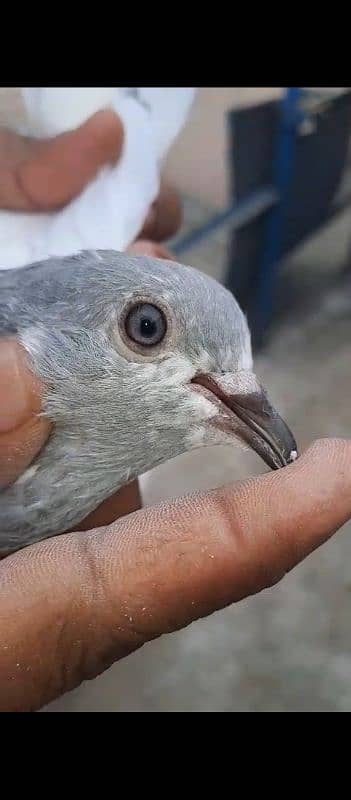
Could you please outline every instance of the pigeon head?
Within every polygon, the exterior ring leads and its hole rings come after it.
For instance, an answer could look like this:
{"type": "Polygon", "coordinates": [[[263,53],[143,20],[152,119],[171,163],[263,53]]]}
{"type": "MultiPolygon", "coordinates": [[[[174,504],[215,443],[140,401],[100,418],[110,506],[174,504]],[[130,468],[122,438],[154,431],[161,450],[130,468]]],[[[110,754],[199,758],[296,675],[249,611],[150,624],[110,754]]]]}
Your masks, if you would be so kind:
{"type": "Polygon", "coordinates": [[[61,259],[50,259],[23,269],[0,273],[0,332],[16,332],[29,354],[35,371],[47,385],[44,411],[54,422],[52,436],[36,460],[18,481],[0,494],[0,537],[13,548],[71,528],[118,488],[153,467],[184,452],[205,445],[243,443],[253,448],[272,469],[284,466],[296,457],[296,443],[288,428],[269,401],[253,372],[250,334],[245,317],[232,295],[222,285],[191,268],[170,262],[107,251],[87,252],[61,259]]]}

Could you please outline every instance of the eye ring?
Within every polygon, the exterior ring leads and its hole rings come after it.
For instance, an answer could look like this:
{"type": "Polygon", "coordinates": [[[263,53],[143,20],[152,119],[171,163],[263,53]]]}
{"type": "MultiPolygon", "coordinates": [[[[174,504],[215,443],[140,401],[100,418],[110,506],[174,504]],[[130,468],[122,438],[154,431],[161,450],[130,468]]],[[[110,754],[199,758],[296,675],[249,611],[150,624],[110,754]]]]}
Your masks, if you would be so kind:
{"type": "Polygon", "coordinates": [[[167,306],[166,308],[162,302],[149,297],[135,296],[129,300],[122,312],[119,323],[119,330],[124,343],[131,350],[138,353],[144,357],[153,357],[163,349],[165,341],[169,339],[171,324],[167,306]]]}

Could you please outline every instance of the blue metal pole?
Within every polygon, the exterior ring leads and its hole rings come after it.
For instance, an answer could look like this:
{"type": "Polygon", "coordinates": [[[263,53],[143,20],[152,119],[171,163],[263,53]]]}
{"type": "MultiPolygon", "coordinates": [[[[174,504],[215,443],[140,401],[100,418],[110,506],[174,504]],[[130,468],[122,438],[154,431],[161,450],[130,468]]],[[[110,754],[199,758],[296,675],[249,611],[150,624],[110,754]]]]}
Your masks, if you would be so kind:
{"type": "Polygon", "coordinates": [[[277,192],[273,186],[267,186],[254,192],[244,200],[224,211],[219,213],[209,220],[209,222],[181,238],[172,245],[173,252],[177,255],[181,255],[199,243],[217,230],[227,225],[233,230],[240,228],[272,208],[278,199],[277,192]]]}
{"type": "Polygon", "coordinates": [[[273,182],[279,197],[277,204],[273,207],[268,216],[266,234],[258,280],[252,320],[253,334],[256,339],[260,340],[271,319],[273,311],[278,265],[281,256],[286,215],[286,203],[288,191],[293,180],[297,127],[302,118],[299,107],[299,103],[302,90],[298,88],[287,88],[281,103],[281,116],[276,145],[273,182]]]}

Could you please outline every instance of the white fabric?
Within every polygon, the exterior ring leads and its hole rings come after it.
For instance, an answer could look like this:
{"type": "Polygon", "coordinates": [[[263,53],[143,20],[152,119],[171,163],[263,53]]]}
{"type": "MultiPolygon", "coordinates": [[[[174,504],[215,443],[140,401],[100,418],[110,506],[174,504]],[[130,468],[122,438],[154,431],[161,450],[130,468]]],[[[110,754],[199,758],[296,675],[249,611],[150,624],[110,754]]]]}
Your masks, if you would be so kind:
{"type": "Polygon", "coordinates": [[[142,88],[138,89],[118,88],[28,88],[23,90],[28,119],[28,133],[38,137],[51,136],[75,128],[100,109],[110,106],[120,115],[124,125],[125,135],[122,155],[116,166],[105,166],[83,192],[63,209],[50,213],[28,213],[0,211],[0,270],[24,265],[51,255],[67,255],[81,249],[109,249],[124,250],[134,239],[142,227],[148,211],[159,190],[161,164],[170,146],[184,125],[195,95],[195,88],[142,88]]]}

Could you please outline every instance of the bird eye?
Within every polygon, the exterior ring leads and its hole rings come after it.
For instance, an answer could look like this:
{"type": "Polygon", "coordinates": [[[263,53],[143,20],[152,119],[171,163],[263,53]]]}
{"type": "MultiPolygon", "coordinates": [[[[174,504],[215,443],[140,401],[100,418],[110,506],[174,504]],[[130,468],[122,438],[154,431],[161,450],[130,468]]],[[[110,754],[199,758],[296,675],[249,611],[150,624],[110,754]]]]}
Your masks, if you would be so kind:
{"type": "Polygon", "coordinates": [[[167,322],[164,313],[157,306],[147,303],[138,303],[131,308],[125,320],[125,330],[128,337],[137,344],[146,347],[151,347],[160,343],[163,339],[167,330],[167,322]]]}

